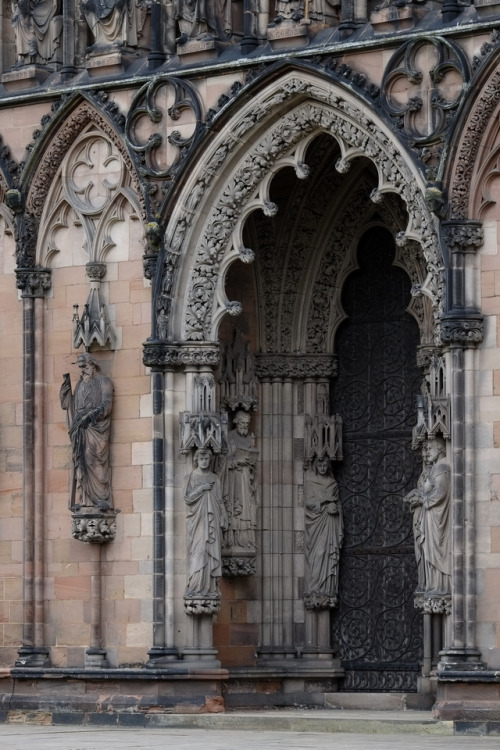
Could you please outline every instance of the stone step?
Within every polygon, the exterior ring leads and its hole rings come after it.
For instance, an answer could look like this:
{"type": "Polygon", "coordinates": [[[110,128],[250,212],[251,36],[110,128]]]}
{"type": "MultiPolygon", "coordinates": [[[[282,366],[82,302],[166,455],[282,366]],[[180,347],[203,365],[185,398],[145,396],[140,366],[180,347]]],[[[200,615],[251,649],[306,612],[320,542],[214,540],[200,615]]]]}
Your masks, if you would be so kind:
{"type": "Polygon", "coordinates": [[[359,710],[303,709],[292,710],[239,711],[211,714],[149,714],[147,725],[153,727],[218,730],[277,731],[380,734],[404,734],[446,736],[453,735],[453,722],[445,722],[434,719],[429,711],[359,710]]]}

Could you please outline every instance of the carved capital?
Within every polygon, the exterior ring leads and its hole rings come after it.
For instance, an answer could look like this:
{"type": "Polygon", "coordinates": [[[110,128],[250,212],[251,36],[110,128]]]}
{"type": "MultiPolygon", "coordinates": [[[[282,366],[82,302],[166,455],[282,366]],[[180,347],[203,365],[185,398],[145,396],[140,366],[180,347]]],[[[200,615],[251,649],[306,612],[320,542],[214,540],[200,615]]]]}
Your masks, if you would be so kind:
{"type": "Polygon", "coordinates": [[[484,238],[483,227],[482,222],[478,221],[447,221],[442,223],[443,237],[446,244],[452,253],[460,252],[465,253],[475,253],[478,248],[483,244],[484,238]]]}
{"type": "Polygon", "coordinates": [[[86,264],[86,274],[90,282],[91,281],[101,281],[106,274],[106,264],[99,262],[90,262],[86,264]]]}
{"type": "Polygon", "coordinates": [[[83,542],[101,544],[114,540],[116,533],[116,512],[102,514],[74,514],[72,517],[72,537],[83,542]]]}
{"type": "Polygon", "coordinates": [[[220,610],[221,605],[220,602],[220,596],[206,597],[184,597],[184,606],[186,614],[193,615],[212,615],[217,614],[220,610]]]}
{"type": "Polygon", "coordinates": [[[464,312],[463,316],[457,316],[443,317],[440,322],[440,336],[443,344],[469,346],[473,346],[482,342],[484,331],[483,316],[476,311],[470,313],[464,312]]]}
{"type": "Polygon", "coordinates": [[[306,594],[304,597],[305,608],[310,612],[318,610],[329,609],[333,609],[337,605],[338,599],[337,595],[317,594],[306,594]]]}
{"type": "Polygon", "coordinates": [[[143,362],[146,366],[154,368],[171,369],[190,365],[207,366],[215,368],[219,365],[220,359],[220,348],[218,344],[205,343],[200,345],[191,344],[187,345],[166,343],[159,341],[148,341],[143,344],[143,362]]]}
{"type": "Polygon", "coordinates": [[[256,374],[261,379],[275,378],[294,379],[322,378],[327,379],[335,376],[337,371],[337,363],[335,358],[331,355],[321,355],[303,354],[299,355],[277,354],[256,355],[256,374]]]}
{"type": "Polygon", "coordinates": [[[224,577],[252,576],[256,575],[256,560],[255,556],[236,557],[230,556],[223,556],[222,561],[222,573],[224,577]]]}
{"type": "Polygon", "coordinates": [[[427,596],[425,593],[415,593],[414,604],[415,608],[421,610],[423,614],[443,614],[447,615],[451,614],[451,595],[448,594],[427,596]]]}
{"type": "Polygon", "coordinates": [[[51,270],[42,268],[15,268],[16,278],[16,285],[18,289],[22,290],[22,297],[43,297],[51,286],[51,270]]]}

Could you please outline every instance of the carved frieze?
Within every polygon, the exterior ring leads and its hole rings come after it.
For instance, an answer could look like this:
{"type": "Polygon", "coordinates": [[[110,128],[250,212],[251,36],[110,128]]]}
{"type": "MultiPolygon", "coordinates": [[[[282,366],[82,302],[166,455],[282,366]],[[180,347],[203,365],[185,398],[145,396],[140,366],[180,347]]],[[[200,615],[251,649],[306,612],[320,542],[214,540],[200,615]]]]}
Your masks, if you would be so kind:
{"type": "Polygon", "coordinates": [[[143,361],[146,366],[154,368],[171,369],[191,365],[209,366],[216,369],[220,362],[220,348],[218,343],[212,344],[208,343],[198,346],[191,344],[187,345],[175,344],[168,344],[156,341],[146,341],[143,346],[143,361]]]}
{"type": "Polygon", "coordinates": [[[303,355],[263,354],[261,355],[256,355],[256,373],[259,379],[271,379],[275,378],[288,379],[330,378],[335,376],[337,365],[336,359],[331,355],[303,355]]]}

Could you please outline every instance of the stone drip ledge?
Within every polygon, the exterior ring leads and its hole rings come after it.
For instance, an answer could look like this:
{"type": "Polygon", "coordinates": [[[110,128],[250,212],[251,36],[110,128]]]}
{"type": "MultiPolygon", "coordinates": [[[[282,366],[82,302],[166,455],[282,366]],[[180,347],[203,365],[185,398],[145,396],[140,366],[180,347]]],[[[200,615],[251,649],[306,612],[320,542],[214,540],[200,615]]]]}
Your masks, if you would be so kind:
{"type": "Polygon", "coordinates": [[[85,668],[81,667],[63,668],[24,668],[16,667],[6,670],[6,677],[22,680],[64,679],[119,681],[123,680],[128,681],[132,680],[153,681],[176,679],[217,680],[227,679],[229,672],[225,669],[197,669],[186,667],[176,667],[157,669],[142,668],[138,669],[122,668],[85,668]]]}

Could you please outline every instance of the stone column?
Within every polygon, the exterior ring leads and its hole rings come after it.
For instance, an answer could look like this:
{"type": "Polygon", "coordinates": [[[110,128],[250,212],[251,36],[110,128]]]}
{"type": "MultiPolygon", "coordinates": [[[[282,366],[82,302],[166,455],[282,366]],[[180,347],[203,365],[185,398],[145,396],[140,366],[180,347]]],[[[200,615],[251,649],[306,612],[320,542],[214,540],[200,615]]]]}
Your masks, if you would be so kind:
{"type": "Polygon", "coordinates": [[[483,318],[475,303],[473,288],[475,276],[473,265],[475,253],[483,240],[482,224],[475,221],[449,221],[442,224],[445,251],[448,255],[448,269],[446,311],[441,321],[441,341],[450,348],[451,375],[452,453],[452,592],[450,642],[441,653],[438,671],[466,670],[483,668],[475,640],[475,523],[474,450],[475,421],[474,416],[475,380],[474,347],[483,339],[483,318]]]}
{"type": "MultiPolygon", "coordinates": [[[[17,285],[20,289],[23,302],[23,506],[24,535],[23,584],[24,615],[23,620],[23,643],[19,650],[16,667],[45,667],[50,665],[49,651],[44,644],[45,611],[44,602],[44,558],[43,549],[45,512],[44,503],[44,452],[43,429],[45,395],[43,391],[43,298],[51,283],[50,270],[34,267],[16,268],[17,285]]],[[[18,240],[22,238],[22,229],[18,233],[18,240]]]]}

